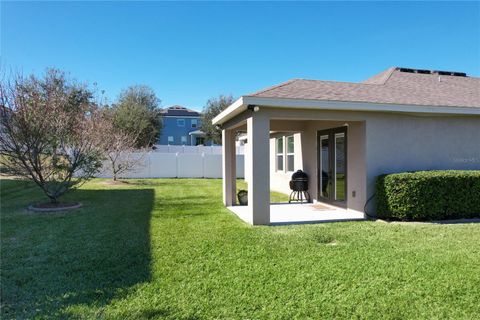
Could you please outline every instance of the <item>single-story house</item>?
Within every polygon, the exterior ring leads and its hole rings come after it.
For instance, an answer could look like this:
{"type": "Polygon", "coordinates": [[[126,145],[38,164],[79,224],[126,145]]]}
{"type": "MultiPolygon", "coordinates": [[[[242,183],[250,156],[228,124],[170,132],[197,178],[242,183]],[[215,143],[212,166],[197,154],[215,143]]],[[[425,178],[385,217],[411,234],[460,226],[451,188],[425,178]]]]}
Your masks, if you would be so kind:
{"type": "Polygon", "coordinates": [[[309,192],[313,203],[340,209],[345,218],[352,217],[365,218],[365,211],[375,213],[374,201],[369,201],[374,194],[376,177],[381,174],[417,170],[448,169],[480,169],[480,78],[468,76],[464,73],[392,67],[360,83],[294,79],[251,94],[242,96],[215,118],[212,123],[221,127],[223,138],[223,194],[224,204],[248,222],[261,225],[274,223],[275,209],[282,214],[285,223],[285,214],[291,215],[292,222],[303,209],[298,205],[275,205],[270,203],[270,189],[289,193],[289,180],[294,171],[301,169],[309,176],[309,192]],[[235,138],[238,132],[246,132],[245,174],[248,185],[248,206],[236,206],[235,155],[235,138]],[[290,206],[296,210],[285,211],[290,206]]]}

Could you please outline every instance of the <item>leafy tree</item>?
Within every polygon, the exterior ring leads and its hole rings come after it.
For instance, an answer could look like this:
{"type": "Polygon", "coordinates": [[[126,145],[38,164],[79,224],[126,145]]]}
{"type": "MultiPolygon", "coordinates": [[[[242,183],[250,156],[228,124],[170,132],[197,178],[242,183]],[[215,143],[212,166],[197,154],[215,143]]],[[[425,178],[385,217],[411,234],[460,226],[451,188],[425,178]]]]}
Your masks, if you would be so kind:
{"type": "Polygon", "coordinates": [[[217,144],[221,144],[222,141],[221,130],[211,123],[214,118],[231,104],[235,101],[231,95],[221,95],[218,97],[209,99],[203,109],[202,114],[201,130],[206,134],[207,139],[212,141],[217,144]]]}
{"type": "Polygon", "coordinates": [[[43,191],[53,204],[57,204],[60,196],[77,187],[97,173],[101,166],[101,152],[98,146],[98,142],[101,138],[98,132],[98,115],[97,108],[93,100],[91,91],[67,78],[64,72],[54,69],[48,69],[42,79],[33,75],[27,78],[16,76],[0,83],[0,103],[1,117],[0,146],[0,162],[14,174],[33,180],[43,191]]]}
{"type": "Polygon", "coordinates": [[[114,126],[123,132],[135,138],[135,146],[138,148],[147,147],[153,145],[160,134],[161,126],[161,116],[160,109],[158,108],[160,101],[156,96],[154,92],[150,87],[142,85],[134,85],[122,91],[116,104],[112,108],[114,126]]]}

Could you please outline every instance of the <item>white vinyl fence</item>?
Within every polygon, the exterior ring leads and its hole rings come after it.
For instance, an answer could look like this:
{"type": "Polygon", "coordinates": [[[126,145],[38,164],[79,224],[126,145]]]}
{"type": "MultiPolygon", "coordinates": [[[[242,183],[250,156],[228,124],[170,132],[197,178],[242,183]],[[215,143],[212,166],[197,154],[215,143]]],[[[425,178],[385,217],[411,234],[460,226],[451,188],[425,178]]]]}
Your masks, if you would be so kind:
{"type": "MultiPolygon", "coordinates": [[[[181,146],[177,145],[155,145],[155,149],[154,152],[163,153],[173,153],[206,154],[217,154],[222,155],[222,146],[189,146],[185,145],[181,146]]],[[[239,154],[244,154],[244,146],[237,146],[236,153],[239,154]]]]}
{"type": "MultiPolygon", "coordinates": [[[[194,153],[183,153],[179,152],[173,153],[162,153],[157,150],[154,152],[150,152],[144,155],[141,162],[133,171],[124,174],[121,178],[222,178],[222,154],[194,153]]],[[[237,178],[244,178],[244,154],[237,154],[236,167],[237,178]]],[[[103,172],[96,177],[111,178],[111,173],[107,172],[103,172]]],[[[207,149],[212,147],[203,147],[207,149]]]]}

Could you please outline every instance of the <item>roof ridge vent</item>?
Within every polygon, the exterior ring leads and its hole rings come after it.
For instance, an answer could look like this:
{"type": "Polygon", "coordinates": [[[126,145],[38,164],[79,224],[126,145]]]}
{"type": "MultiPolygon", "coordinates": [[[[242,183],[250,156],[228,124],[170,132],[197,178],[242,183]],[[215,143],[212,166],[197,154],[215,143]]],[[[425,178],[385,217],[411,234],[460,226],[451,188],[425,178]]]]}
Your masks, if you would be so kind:
{"type": "Polygon", "coordinates": [[[466,73],[462,72],[445,71],[435,70],[419,69],[407,68],[399,67],[395,69],[401,72],[411,73],[424,74],[447,75],[450,76],[466,77],[467,75],[466,73]]]}

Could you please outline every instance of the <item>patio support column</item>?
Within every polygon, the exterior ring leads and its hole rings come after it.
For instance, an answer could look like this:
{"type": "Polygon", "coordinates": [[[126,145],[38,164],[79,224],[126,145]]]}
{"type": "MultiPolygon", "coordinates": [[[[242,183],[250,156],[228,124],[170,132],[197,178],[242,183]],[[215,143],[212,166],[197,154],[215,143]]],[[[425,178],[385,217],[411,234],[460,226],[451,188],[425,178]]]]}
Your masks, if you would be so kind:
{"type": "Polygon", "coordinates": [[[231,206],[235,204],[236,188],[236,159],[235,136],[235,130],[223,129],[222,132],[222,171],[223,177],[223,201],[225,206],[231,206]]]}
{"type": "Polygon", "coordinates": [[[270,222],[270,159],[269,155],[270,153],[269,139],[270,133],[270,122],[268,116],[262,113],[262,109],[257,112],[252,112],[252,116],[247,119],[247,151],[249,155],[247,168],[251,172],[248,172],[249,181],[248,182],[248,204],[250,213],[252,216],[252,223],[255,225],[268,225],[270,222]]]}

